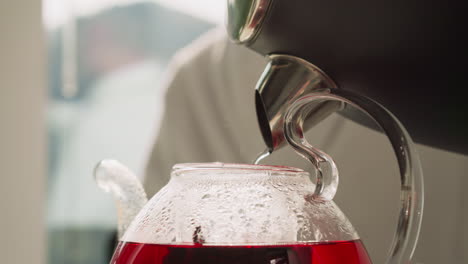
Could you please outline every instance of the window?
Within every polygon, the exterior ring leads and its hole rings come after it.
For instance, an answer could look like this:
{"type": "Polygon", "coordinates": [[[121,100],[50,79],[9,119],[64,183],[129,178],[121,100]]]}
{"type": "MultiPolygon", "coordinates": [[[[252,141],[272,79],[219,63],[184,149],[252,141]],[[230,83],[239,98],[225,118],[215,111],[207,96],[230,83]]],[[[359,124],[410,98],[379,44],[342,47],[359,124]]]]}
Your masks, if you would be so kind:
{"type": "Polygon", "coordinates": [[[164,102],[164,92],[161,85],[165,68],[172,55],[179,49],[207,30],[223,22],[224,1],[213,0],[195,1],[136,1],[108,0],[104,1],[82,0],[46,0],[43,7],[44,21],[48,34],[49,68],[49,101],[48,124],[49,146],[48,207],[47,220],[49,236],[49,264],[108,263],[115,243],[116,214],[112,198],[98,189],[92,178],[93,167],[102,158],[114,158],[123,162],[142,176],[147,153],[156,134],[164,102]]]}

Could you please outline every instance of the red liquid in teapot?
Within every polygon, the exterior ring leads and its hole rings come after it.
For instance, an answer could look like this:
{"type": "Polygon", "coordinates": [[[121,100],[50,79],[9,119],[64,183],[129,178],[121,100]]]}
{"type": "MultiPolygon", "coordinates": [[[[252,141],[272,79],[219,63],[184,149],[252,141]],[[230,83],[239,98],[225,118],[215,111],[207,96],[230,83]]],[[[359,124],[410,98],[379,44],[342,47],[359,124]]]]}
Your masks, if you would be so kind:
{"type": "Polygon", "coordinates": [[[290,245],[264,246],[232,246],[170,245],[146,244],[127,242],[120,242],[114,254],[111,264],[219,264],[372,264],[361,241],[357,240],[355,241],[344,241],[321,243],[290,245]]]}

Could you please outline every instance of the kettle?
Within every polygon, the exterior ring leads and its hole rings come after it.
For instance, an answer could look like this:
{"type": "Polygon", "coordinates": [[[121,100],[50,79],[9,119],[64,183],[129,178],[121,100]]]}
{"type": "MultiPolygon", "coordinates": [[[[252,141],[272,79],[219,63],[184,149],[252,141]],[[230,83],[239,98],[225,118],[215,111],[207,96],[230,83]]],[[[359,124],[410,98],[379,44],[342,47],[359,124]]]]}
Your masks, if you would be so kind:
{"type": "MultiPolygon", "coordinates": [[[[295,0],[227,0],[227,32],[233,41],[269,58],[269,63],[257,84],[256,99],[258,120],[266,144],[271,151],[284,145],[282,125],[278,123],[280,113],[285,114],[284,108],[302,95],[319,88],[328,88],[350,91],[371,98],[383,105],[400,119],[417,143],[468,155],[468,149],[466,117],[468,113],[468,107],[460,93],[464,91],[466,54],[464,43],[458,38],[466,32],[467,17],[462,10],[462,2],[454,0],[441,1],[437,0],[375,0],[349,1],[329,0],[325,1],[295,0]]],[[[339,113],[371,128],[377,128],[373,123],[352,108],[342,109],[332,102],[316,104],[316,109],[307,121],[306,128],[311,127],[334,111],[343,109],[339,113]]]]}

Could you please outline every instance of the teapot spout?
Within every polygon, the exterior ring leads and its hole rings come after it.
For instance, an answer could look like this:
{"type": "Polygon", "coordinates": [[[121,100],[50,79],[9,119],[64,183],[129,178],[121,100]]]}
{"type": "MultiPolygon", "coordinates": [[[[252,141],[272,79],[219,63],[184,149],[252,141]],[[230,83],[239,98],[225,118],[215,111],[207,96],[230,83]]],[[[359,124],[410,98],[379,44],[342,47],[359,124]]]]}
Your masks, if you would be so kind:
{"type": "Polygon", "coordinates": [[[118,236],[120,239],[132,221],[138,213],[148,201],[147,196],[141,184],[133,173],[126,167],[117,161],[113,160],[101,160],[96,166],[94,170],[94,175],[97,185],[103,190],[112,194],[116,202],[118,221],[118,236]]]}

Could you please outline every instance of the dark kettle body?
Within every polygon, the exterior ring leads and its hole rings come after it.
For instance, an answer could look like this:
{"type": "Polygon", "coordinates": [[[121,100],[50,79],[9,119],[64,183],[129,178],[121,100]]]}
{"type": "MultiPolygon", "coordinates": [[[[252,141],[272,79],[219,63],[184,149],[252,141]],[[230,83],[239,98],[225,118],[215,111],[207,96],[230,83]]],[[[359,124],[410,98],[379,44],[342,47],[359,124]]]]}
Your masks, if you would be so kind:
{"type": "MultiPolygon", "coordinates": [[[[325,1],[307,0],[256,0],[257,6],[261,5],[263,15],[257,17],[261,22],[255,32],[244,44],[260,54],[287,54],[302,58],[312,63],[329,75],[337,84],[340,89],[352,90],[375,100],[383,105],[396,115],[406,127],[416,142],[460,153],[468,154],[468,142],[465,138],[468,133],[467,115],[468,110],[462,94],[466,76],[464,71],[466,58],[461,38],[465,33],[466,16],[462,14],[462,2],[454,0],[443,1],[437,0],[377,0],[347,1],[329,0],[325,1]]],[[[368,126],[372,126],[369,121],[348,111],[345,115],[368,126]]]]}

